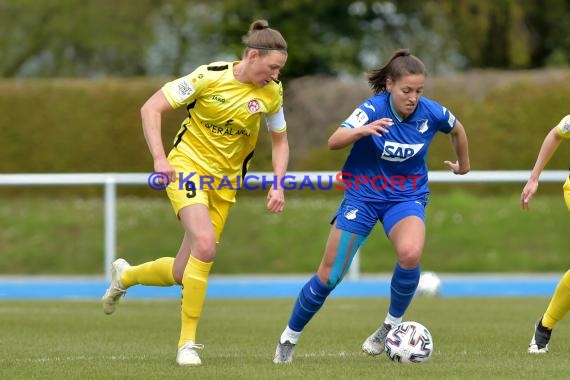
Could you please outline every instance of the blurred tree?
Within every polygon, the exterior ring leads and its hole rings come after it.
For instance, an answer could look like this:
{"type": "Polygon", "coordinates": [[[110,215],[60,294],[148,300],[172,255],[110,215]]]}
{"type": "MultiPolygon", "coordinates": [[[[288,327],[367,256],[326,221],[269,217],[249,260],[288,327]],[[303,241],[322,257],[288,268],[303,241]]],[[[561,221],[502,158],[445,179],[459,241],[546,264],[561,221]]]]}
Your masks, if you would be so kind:
{"type": "Polygon", "coordinates": [[[490,67],[506,69],[537,68],[553,63],[566,66],[570,61],[570,0],[543,0],[535,1],[513,0],[450,0],[440,2],[440,9],[452,24],[457,40],[461,42],[460,47],[461,54],[467,58],[467,68],[483,68],[490,67]]]}
{"type": "Polygon", "coordinates": [[[111,0],[86,1],[74,0],[0,0],[0,70],[0,77],[79,77],[161,75],[177,76],[186,73],[198,65],[214,59],[224,59],[230,57],[220,46],[221,35],[217,28],[223,21],[223,16],[213,3],[207,1],[167,0],[127,0],[118,2],[111,0]]]}
{"type": "Polygon", "coordinates": [[[0,77],[89,77],[112,76],[128,77],[145,75],[160,76],[181,76],[207,61],[239,59],[244,48],[239,37],[246,33],[251,22],[258,18],[267,18],[271,25],[282,32],[290,45],[288,63],[282,75],[287,78],[318,74],[333,75],[355,75],[383,63],[396,48],[406,47],[422,58],[431,73],[442,73],[470,68],[493,68],[513,69],[568,65],[570,55],[570,0],[391,0],[337,0],[333,1],[291,0],[278,2],[271,0],[113,0],[84,1],[76,0],[0,0],[0,77]]]}
{"type": "Polygon", "coordinates": [[[530,35],[529,43],[532,48],[531,63],[531,67],[558,66],[568,66],[570,63],[570,0],[539,0],[541,1],[525,2],[525,8],[527,9],[526,20],[530,35]]]}
{"type": "Polygon", "coordinates": [[[364,20],[361,24],[363,36],[359,49],[361,66],[366,68],[377,67],[387,61],[397,48],[407,48],[423,60],[429,72],[434,73],[443,73],[460,70],[465,66],[465,57],[460,53],[459,42],[454,36],[450,23],[444,16],[440,9],[442,1],[424,1],[414,0],[412,1],[403,1],[387,2],[371,1],[367,6],[362,2],[352,3],[350,9],[352,13],[358,9],[362,11],[366,9],[366,13],[361,13],[364,20]]]}
{"type": "Polygon", "coordinates": [[[362,36],[357,19],[348,15],[349,0],[341,0],[332,2],[305,0],[289,0],[285,2],[276,2],[272,0],[255,0],[247,1],[247,7],[243,0],[225,0],[222,6],[223,12],[226,16],[224,23],[220,25],[222,40],[229,50],[240,57],[244,47],[240,40],[236,37],[246,33],[251,22],[260,18],[267,19],[272,27],[280,31],[286,39],[290,48],[287,66],[284,71],[285,76],[295,77],[317,73],[331,74],[346,68],[353,68],[358,65],[358,42],[362,36]]]}
{"type": "Polygon", "coordinates": [[[320,74],[338,75],[359,73],[380,64],[389,58],[395,49],[406,47],[424,58],[429,68],[435,72],[463,67],[463,58],[459,55],[457,47],[458,41],[445,37],[449,31],[449,26],[436,8],[438,2],[433,3],[417,0],[400,1],[350,0],[339,0],[332,2],[316,2],[312,0],[290,0],[280,4],[270,0],[256,0],[246,1],[250,6],[244,6],[244,0],[225,0],[223,4],[223,12],[226,16],[225,22],[221,25],[223,41],[235,53],[241,52],[243,48],[235,38],[239,33],[243,34],[250,22],[258,17],[270,20],[270,25],[282,32],[290,45],[288,63],[284,73],[288,77],[297,77],[305,75],[320,74]],[[423,13],[424,8],[430,12],[423,13]]]}
{"type": "Polygon", "coordinates": [[[500,1],[460,0],[447,2],[447,6],[443,8],[453,24],[461,44],[461,52],[467,57],[468,67],[480,67],[517,68],[527,67],[530,61],[531,49],[528,30],[524,24],[524,11],[518,1],[504,0],[500,1]]]}
{"type": "Polygon", "coordinates": [[[138,0],[135,7],[131,2],[105,0],[97,1],[45,0],[40,2],[32,0],[11,0],[0,3],[1,20],[0,25],[0,49],[2,56],[0,63],[0,75],[4,77],[25,77],[30,76],[45,77],[54,76],[91,77],[107,75],[139,75],[145,72],[141,58],[151,30],[148,26],[146,17],[152,8],[153,0],[138,0]]]}
{"type": "Polygon", "coordinates": [[[165,1],[154,9],[150,19],[152,39],[146,49],[145,56],[145,70],[147,75],[166,75],[181,76],[191,71],[200,65],[217,60],[234,60],[238,57],[227,52],[222,45],[222,36],[218,27],[224,23],[224,16],[214,3],[202,2],[190,2],[186,0],[165,1]]]}

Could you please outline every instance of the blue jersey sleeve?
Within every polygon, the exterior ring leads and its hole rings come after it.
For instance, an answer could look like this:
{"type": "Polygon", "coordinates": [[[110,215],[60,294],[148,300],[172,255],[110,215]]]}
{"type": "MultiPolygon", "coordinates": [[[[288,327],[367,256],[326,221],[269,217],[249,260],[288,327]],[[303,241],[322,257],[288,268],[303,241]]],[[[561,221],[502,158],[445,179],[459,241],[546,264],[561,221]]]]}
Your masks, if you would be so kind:
{"type": "Polygon", "coordinates": [[[342,126],[350,128],[356,128],[361,127],[369,123],[375,119],[375,108],[369,100],[367,100],[354,110],[350,116],[345,120],[341,124],[342,126]]]}
{"type": "Polygon", "coordinates": [[[445,107],[440,104],[434,100],[423,97],[422,100],[423,104],[426,106],[428,111],[430,115],[429,117],[435,124],[438,131],[445,133],[450,133],[456,125],[457,121],[456,117],[445,107]]]}
{"type": "Polygon", "coordinates": [[[440,108],[440,113],[441,117],[439,125],[441,125],[439,129],[441,132],[446,133],[450,133],[456,125],[457,121],[456,117],[445,107],[440,105],[438,105],[440,108]]]}

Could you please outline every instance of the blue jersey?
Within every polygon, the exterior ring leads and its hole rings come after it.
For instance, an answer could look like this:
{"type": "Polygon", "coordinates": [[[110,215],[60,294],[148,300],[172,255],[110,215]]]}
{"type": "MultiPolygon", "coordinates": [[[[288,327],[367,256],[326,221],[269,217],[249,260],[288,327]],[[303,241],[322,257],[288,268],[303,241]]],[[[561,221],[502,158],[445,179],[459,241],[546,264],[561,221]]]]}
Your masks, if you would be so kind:
{"type": "Polygon", "coordinates": [[[430,99],[421,96],[414,112],[403,120],[394,111],[389,93],[384,92],[368,99],[357,108],[341,125],[348,128],[358,128],[382,118],[391,118],[394,125],[387,127],[389,132],[380,137],[371,135],[361,138],[354,143],[342,169],[342,186],[345,191],[345,197],[368,201],[401,201],[419,199],[427,199],[429,195],[427,165],[426,161],[429,146],[437,132],[450,133],[456,124],[456,118],[448,109],[430,99]]]}

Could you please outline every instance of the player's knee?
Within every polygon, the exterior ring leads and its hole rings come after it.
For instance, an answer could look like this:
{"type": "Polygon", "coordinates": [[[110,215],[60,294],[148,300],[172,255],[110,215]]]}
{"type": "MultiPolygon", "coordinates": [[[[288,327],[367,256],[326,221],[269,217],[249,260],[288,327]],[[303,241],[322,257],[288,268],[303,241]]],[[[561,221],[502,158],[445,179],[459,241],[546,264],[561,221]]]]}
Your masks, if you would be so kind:
{"type": "Polygon", "coordinates": [[[200,236],[194,241],[191,252],[194,257],[204,262],[210,262],[214,260],[216,252],[216,242],[214,237],[208,236],[200,236]]]}
{"type": "Polygon", "coordinates": [[[420,259],[421,259],[422,251],[418,249],[414,249],[410,247],[410,249],[403,249],[398,252],[398,262],[402,268],[409,269],[414,268],[419,265],[420,259]]]}

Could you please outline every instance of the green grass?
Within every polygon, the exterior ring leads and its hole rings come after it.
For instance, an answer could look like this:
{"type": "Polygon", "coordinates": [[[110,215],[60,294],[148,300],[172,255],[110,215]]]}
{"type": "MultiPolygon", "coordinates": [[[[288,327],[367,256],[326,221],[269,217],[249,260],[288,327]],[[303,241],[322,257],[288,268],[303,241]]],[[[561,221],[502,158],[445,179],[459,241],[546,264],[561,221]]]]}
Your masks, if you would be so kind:
{"type": "MultiPolygon", "coordinates": [[[[510,193],[484,197],[464,190],[448,191],[434,191],[427,209],[428,232],[422,268],[439,272],[559,272],[569,266],[564,228],[567,224],[568,214],[561,195],[546,195],[547,185],[542,185],[541,191],[532,202],[530,212],[520,210],[518,186],[510,193]]],[[[103,204],[101,198],[51,197],[48,188],[35,196],[0,198],[0,274],[103,274],[103,204]]],[[[213,274],[276,273],[313,273],[320,261],[329,230],[329,221],[340,200],[340,194],[324,195],[291,191],[287,195],[286,211],[278,215],[267,212],[265,196],[240,196],[236,205],[231,211],[218,251],[213,274]]],[[[132,263],[138,263],[164,256],[173,256],[177,252],[183,231],[163,193],[148,198],[120,197],[117,202],[117,254],[132,263]]],[[[394,253],[379,224],[362,249],[361,268],[364,273],[392,272],[394,263],[394,253]]]]}
{"type": "Polygon", "coordinates": [[[196,368],[180,368],[174,363],[179,330],[179,301],[124,299],[115,315],[105,317],[96,301],[0,301],[0,328],[3,334],[0,349],[0,379],[173,379],[348,379],[478,379],[565,378],[570,347],[566,343],[570,338],[570,330],[563,319],[553,334],[550,354],[535,356],[526,353],[534,322],[549,301],[544,298],[419,298],[414,300],[406,316],[406,320],[416,320],[429,327],[434,339],[434,354],[427,363],[420,365],[403,365],[390,362],[386,356],[369,357],[360,352],[360,344],[377,326],[386,313],[388,299],[351,299],[331,298],[307,327],[298,345],[294,362],[290,365],[275,366],[271,361],[276,342],[287,320],[293,303],[292,299],[266,300],[207,299],[200,324],[198,341],[206,346],[201,353],[203,366],[196,368]]]}

